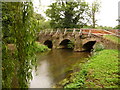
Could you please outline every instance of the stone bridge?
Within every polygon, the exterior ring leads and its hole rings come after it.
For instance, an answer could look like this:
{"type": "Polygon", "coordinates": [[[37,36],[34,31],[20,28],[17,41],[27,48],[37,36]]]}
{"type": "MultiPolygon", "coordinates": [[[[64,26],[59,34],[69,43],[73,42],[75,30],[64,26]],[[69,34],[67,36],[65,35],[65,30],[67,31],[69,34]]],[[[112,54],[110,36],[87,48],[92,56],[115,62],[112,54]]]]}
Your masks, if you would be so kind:
{"type": "Polygon", "coordinates": [[[40,32],[38,36],[38,41],[43,44],[48,46],[50,48],[70,48],[69,45],[69,43],[73,43],[71,44],[73,49],[75,50],[73,51],[80,51],[89,50],[93,49],[95,44],[97,43],[101,43],[106,46],[108,44],[112,42],[108,42],[110,41],[105,39],[101,36],[109,34],[114,34],[112,33],[111,33],[105,30],[93,29],[66,29],[66,27],[64,31],[58,29],[57,31],[44,32],[40,32]]]}

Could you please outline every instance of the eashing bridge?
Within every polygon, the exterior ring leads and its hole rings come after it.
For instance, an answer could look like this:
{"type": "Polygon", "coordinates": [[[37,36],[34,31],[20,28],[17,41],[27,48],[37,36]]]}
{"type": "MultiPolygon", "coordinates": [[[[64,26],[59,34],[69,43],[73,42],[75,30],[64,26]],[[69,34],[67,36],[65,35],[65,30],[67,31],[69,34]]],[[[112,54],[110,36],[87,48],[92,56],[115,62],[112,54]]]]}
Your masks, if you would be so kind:
{"type": "Polygon", "coordinates": [[[105,39],[104,37],[103,39],[103,35],[112,35],[119,36],[118,31],[117,29],[115,32],[111,32],[106,30],[100,29],[79,29],[75,28],[71,29],[64,28],[66,29],[58,29],[54,31],[55,30],[46,30],[39,32],[38,37],[38,41],[43,44],[48,46],[50,48],[70,48],[68,47],[69,45],[67,44],[72,43],[73,45],[74,52],[75,51],[80,51],[89,50],[93,49],[95,44],[97,43],[101,43],[106,46],[107,44],[111,43],[110,41],[105,39]]]}

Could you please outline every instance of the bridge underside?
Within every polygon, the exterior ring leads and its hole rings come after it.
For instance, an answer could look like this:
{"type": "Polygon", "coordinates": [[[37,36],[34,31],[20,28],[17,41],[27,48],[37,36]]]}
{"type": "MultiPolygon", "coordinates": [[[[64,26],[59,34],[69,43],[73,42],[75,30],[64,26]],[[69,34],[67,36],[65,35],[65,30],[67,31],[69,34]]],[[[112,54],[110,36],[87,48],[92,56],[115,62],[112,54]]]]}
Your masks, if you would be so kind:
{"type": "Polygon", "coordinates": [[[44,46],[45,44],[48,48],[52,48],[53,46],[53,44],[51,40],[47,40],[44,42],[44,46]]]}
{"type": "Polygon", "coordinates": [[[91,51],[92,50],[94,45],[95,45],[96,41],[90,41],[86,43],[81,47],[84,49],[88,51],[91,51]]]}
{"type": "Polygon", "coordinates": [[[68,39],[66,39],[60,42],[62,43],[59,44],[59,48],[69,49],[73,49],[74,48],[74,44],[68,39]]]}

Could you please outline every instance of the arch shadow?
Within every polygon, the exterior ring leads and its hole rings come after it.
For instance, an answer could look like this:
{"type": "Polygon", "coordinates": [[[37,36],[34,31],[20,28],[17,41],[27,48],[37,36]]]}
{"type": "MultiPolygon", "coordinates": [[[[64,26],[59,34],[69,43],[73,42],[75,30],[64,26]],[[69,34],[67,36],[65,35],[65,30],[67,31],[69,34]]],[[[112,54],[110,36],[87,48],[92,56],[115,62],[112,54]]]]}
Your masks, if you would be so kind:
{"type": "Polygon", "coordinates": [[[94,45],[96,42],[97,41],[90,41],[86,43],[81,47],[86,50],[83,51],[91,51],[92,50],[94,45]]]}
{"type": "Polygon", "coordinates": [[[60,44],[59,43],[60,48],[67,49],[73,49],[74,47],[73,41],[72,43],[69,39],[65,39],[63,40],[62,40],[60,44]]]}
{"type": "Polygon", "coordinates": [[[44,46],[45,44],[48,48],[52,48],[53,46],[53,44],[51,40],[47,40],[44,42],[44,46]]]}

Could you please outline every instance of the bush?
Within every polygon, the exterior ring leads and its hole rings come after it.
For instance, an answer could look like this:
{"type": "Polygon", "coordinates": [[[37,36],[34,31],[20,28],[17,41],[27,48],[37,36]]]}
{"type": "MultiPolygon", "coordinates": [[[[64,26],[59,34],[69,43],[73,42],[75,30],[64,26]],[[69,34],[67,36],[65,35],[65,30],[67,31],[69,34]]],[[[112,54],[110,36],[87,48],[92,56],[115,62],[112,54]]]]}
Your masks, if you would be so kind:
{"type": "Polygon", "coordinates": [[[42,52],[50,50],[47,46],[43,45],[38,42],[35,42],[35,52],[42,52]]]}
{"type": "Polygon", "coordinates": [[[95,52],[99,51],[104,50],[105,47],[100,43],[96,43],[94,48],[94,52],[95,52]]]}
{"type": "Polygon", "coordinates": [[[69,41],[67,46],[69,46],[67,47],[73,49],[74,47],[74,43],[70,41],[70,43],[69,41]]]}

